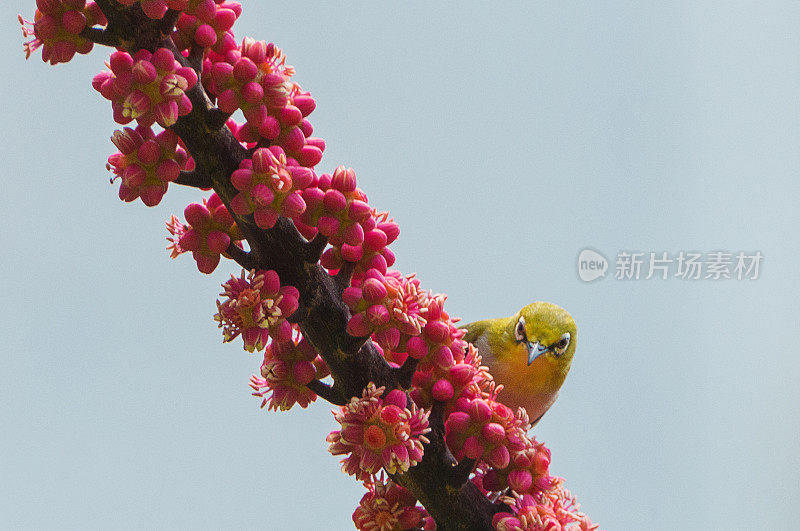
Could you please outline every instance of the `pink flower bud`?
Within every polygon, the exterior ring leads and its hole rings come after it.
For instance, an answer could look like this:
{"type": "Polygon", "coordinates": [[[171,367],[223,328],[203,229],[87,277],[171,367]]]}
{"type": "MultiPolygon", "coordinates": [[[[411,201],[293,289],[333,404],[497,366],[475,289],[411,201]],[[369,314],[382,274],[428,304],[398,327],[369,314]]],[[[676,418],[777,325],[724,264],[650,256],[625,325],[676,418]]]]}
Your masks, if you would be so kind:
{"type": "Polygon", "coordinates": [[[352,246],[347,244],[343,244],[341,250],[341,255],[344,260],[351,262],[358,262],[362,258],[363,254],[363,248],[360,246],[352,246]]]}
{"type": "Polygon", "coordinates": [[[348,307],[352,310],[358,307],[360,301],[362,297],[362,289],[357,287],[351,287],[345,288],[342,295],[343,300],[348,307]]]}
{"type": "Polygon", "coordinates": [[[428,348],[427,344],[424,339],[418,336],[415,336],[408,339],[406,345],[406,350],[409,355],[413,358],[417,359],[421,359],[428,355],[428,348]]]}
{"type": "Polygon", "coordinates": [[[259,209],[254,212],[254,218],[257,225],[261,228],[265,229],[273,227],[277,221],[278,215],[274,210],[268,209],[259,209]]]}
{"type": "Polygon", "coordinates": [[[281,109],[278,113],[278,119],[284,124],[288,126],[294,126],[298,125],[301,121],[303,116],[300,110],[296,107],[292,105],[287,105],[281,109]]]}
{"type": "Polygon", "coordinates": [[[407,405],[407,399],[406,395],[402,390],[398,389],[394,389],[388,393],[384,399],[384,404],[393,405],[401,409],[405,409],[407,405]]]}
{"type": "Polygon", "coordinates": [[[161,161],[156,168],[156,177],[163,182],[174,182],[179,176],[181,171],[178,162],[173,159],[166,159],[161,161]]]}
{"type": "Polygon", "coordinates": [[[473,421],[480,424],[483,424],[487,422],[491,419],[492,412],[490,406],[482,399],[475,399],[470,402],[468,409],[468,412],[473,421]]]}
{"type": "Polygon", "coordinates": [[[505,438],[505,430],[503,426],[497,423],[491,422],[483,426],[482,431],[482,436],[488,443],[493,444],[498,444],[502,442],[505,438]]]}
{"type": "Polygon", "coordinates": [[[185,208],[184,213],[185,218],[189,224],[196,226],[204,224],[209,222],[211,217],[209,210],[204,205],[197,203],[191,203],[185,208]]]}
{"type": "Polygon", "coordinates": [[[342,192],[334,189],[329,189],[324,193],[323,204],[326,209],[332,212],[339,212],[343,210],[347,207],[347,200],[342,192]]]}
{"type": "Polygon", "coordinates": [[[449,372],[449,378],[454,384],[460,387],[465,386],[473,377],[475,372],[473,367],[467,364],[461,363],[450,367],[449,372]]]}
{"type": "Polygon", "coordinates": [[[329,237],[337,233],[339,229],[340,225],[339,220],[333,217],[329,216],[322,216],[318,221],[317,227],[320,232],[324,235],[329,237]]]}
{"type": "Polygon", "coordinates": [[[310,167],[314,167],[321,161],[323,153],[318,147],[310,145],[304,145],[299,151],[297,159],[302,166],[310,167]]]}
{"type": "Polygon", "coordinates": [[[258,127],[259,134],[263,136],[269,140],[273,140],[280,135],[280,125],[277,119],[271,116],[266,116],[263,120],[258,127]]]}
{"type": "Polygon", "coordinates": [[[220,255],[217,254],[211,255],[202,254],[194,251],[193,256],[195,260],[199,271],[205,274],[211,274],[216,268],[219,263],[220,259],[220,255]]]}
{"type": "Polygon", "coordinates": [[[454,395],[454,391],[453,387],[451,383],[444,379],[440,379],[433,385],[432,390],[432,395],[435,400],[442,401],[449,401],[454,395]]]}
{"type": "Polygon", "coordinates": [[[425,333],[428,339],[432,342],[441,344],[444,343],[449,336],[449,327],[443,321],[434,320],[427,323],[425,327],[425,333]]]}
{"type": "Polygon", "coordinates": [[[361,290],[362,290],[364,299],[369,303],[374,304],[384,299],[387,295],[387,291],[384,285],[379,281],[373,278],[368,278],[363,282],[361,290]]]}
{"type": "Polygon", "coordinates": [[[171,71],[175,70],[176,61],[172,52],[166,48],[158,48],[152,55],[150,60],[157,69],[164,71],[171,71]]]}
{"type": "Polygon", "coordinates": [[[374,326],[381,326],[389,322],[390,316],[389,311],[382,305],[377,304],[370,306],[367,310],[367,317],[369,322],[374,326]]]}
{"type": "Polygon", "coordinates": [[[213,231],[209,233],[207,240],[207,245],[210,250],[215,253],[224,253],[230,243],[230,236],[224,232],[218,231],[213,231]]]}
{"type": "Polygon", "coordinates": [[[366,219],[370,216],[370,209],[369,205],[365,202],[358,200],[353,200],[349,205],[348,212],[349,218],[357,222],[360,222],[366,219]]]}
{"type": "Polygon", "coordinates": [[[316,376],[316,369],[311,361],[300,361],[295,363],[292,369],[293,377],[299,385],[305,385],[312,381],[316,376]]]}
{"type": "Polygon", "coordinates": [[[357,313],[352,316],[348,322],[347,326],[347,330],[350,335],[357,337],[364,337],[369,335],[371,331],[367,325],[364,313],[357,313]]]}
{"type": "Polygon", "coordinates": [[[309,95],[298,95],[294,97],[293,102],[294,106],[299,109],[303,116],[305,117],[311,114],[314,110],[316,106],[315,100],[309,95]]]}
{"type": "Polygon", "coordinates": [[[282,203],[281,212],[282,216],[293,218],[298,216],[304,212],[306,208],[306,205],[302,198],[301,194],[295,192],[287,196],[282,203]]]}
{"type": "Polygon", "coordinates": [[[343,237],[345,242],[350,245],[357,246],[361,245],[364,241],[364,232],[360,224],[354,224],[347,227],[344,233],[343,237]]]}
{"type": "Polygon", "coordinates": [[[528,492],[532,485],[533,479],[531,475],[528,471],[516,469],[509,472],[507,479],[509,485],[517,494],[528,492]]]}
{"type": "Polygon", "coordinates": [[[195,42],[203,47],[210,47],[217,43],[217,35],[214,29],[210,25],[206,24],[201,24],[197,29],[194,36],[195,42]]]}
{"type": "Polygon", "coordinates": [[[483,445],[479,441],[477,437],[473,436],[469,436],[464,442],[462,449],[465,456],[474,459],[478,459],[483,455],[484,449],[483,445]]]}

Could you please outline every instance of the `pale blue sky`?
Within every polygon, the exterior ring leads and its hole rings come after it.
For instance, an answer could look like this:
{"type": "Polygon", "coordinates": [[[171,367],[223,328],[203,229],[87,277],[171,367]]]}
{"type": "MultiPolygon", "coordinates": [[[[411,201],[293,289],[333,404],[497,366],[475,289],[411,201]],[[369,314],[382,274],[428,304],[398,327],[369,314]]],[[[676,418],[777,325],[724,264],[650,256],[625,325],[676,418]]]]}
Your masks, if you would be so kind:
{"type": "MultiPolygon", "coordinates": [[[[401,271],[418,273],[424,287],[449,294],[447,310],[467,320],[507,315],[534,300],[550,300],[570,310],[579,325],[577,356],[559,400],[534,431],[553,450],[552,472],[563,476],[592,518],[608,530],[742,529],[800,529],[800,449],[800,317],[797,230],[800,220],[800,4],[796,2],[672,2],[669,6],[638,2],[493,3],[461,2],[246,2],[236,33],[277,42],[298,71],[297,80],[318,99],[312,122],[328,146],[319,170],[350,164],[375,208],[390,210],[402,229],[394,248],[401,271]],[[615,280],[612,275],[587,285],[576,276],[576,256],[586,246],[613,259],[619,251],[761,251],[765,257],[758,281],[615,280]]],[[[220,282],[237,269],[225,263],[209,278],[198,273],[190,259],[168,260],[163,220],[199,195],[174,187],[156,209],[119,201],[104,166],[114,125],[108,103],[90,89],[90,79],[108,57],[104,48],[55,68],[23,59],[16,12],[32,18],[34,1],[3,2],[3,128],[2,290],[0,374],[0,528],[352,529],[350,517],[363,491],[326,451],[325,435],[335,426],[327,404],[282,414],[261,412],[246,383],[260,360],[234,344],[225,346],[212,318],[220,282]]]]}

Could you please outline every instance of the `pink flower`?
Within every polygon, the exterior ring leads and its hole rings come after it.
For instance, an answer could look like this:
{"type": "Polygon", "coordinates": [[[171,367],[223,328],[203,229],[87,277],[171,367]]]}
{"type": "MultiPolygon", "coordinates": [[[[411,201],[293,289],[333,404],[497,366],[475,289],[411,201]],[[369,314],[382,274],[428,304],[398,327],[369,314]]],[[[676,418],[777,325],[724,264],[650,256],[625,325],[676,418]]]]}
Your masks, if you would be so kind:
{"type": "Polygon", "coordinates": [[[171,243],[167,248],[170,252],[173,259],[184,252],[192,252],[193,257],[197,263],[198,270],[204,273],[209,274],[214,271],[219,262],[222,255],[227,256],[225,252],[231,242],[238,244],[242,237],[232,217],[215,192],[208,199],[204,199],[202,204],[192,203],[185,208],[184,214],[188,224],[181,223],[179,219],[174,216],[167,223],[167,228],[173,236],[166,239],[171,243]]]}
{"type": "Polygon", "coordinates": [[[579,511],[579,505],[572,494],[562,487],[563,480],[559,478],[553,489],[537,497],[527,494],[513,500],[512,512],[503,512],[495,514],[493,518],[493,525],[497,531],[590,531],[598,529],[598,524],[593,524],[588,516],[579,511]]]}
{"type": "Polygon", "coordinates": [[[294,72],[294,68],[285,64],[285,58],[281,50],[272,43],[245,38],[239,47],[229,44],[208,54],[203,66],[203,84],[216,97],[219,109],[226,113],[232,113],[241,108],[247,122],[236,130],[236,137],[245,144],[255,143],[263,139],[270,140],[270,145],[282,147],[291,163],[311,168],[320,161],[325,147],[324,140],[311,136],[313,128],[307,118],[316,107],[314,99],[290,79],[294,72]]]}
{"type": "Polygon", "coordinates": [[[527,424],[527,418],[522,419],[524,426],[509,408],[490,397],[478,397],[472,399],[462,398],[456,402],[455,411],[449,414],[445,423],[447,444],[456,459],[469,458],[487,462],[492,468],[503,469],[509,465],[511,452],[519,451],[526,447],[528,441],[525,435],[527,424]]]}
{"type": "Polygon", "coordinates": [[[140,197],[147,206],[156,206],[167,191],[168,183],[177,179],[181,170],[193,165],[176,134],[170,130],[165,130],[155,135],[150,127],[138,126],[135,130],[127,127],[120,131],[115,131],[112,141],[120,151],[110,156],[108,160],[107,169],[111,170],[120,181],[119,196],[123,201],[130,202],[140,197]]]}
{"type": "Polygon", "coordinates": [[[37,48],[42,47],[42,60],[53,65],[69,61],[76,53],[85,54],[89,53],[93,47],[93,42],[80,36],[84,28],[107,23],[103,13],[94,2],[82,0],[38,0],[33,22],[23,20],[22,15],[18,17],[25,38],[33,36],[34,38],[23,44],[27,59],[37,48]]]}
{"type": "Polygon", "coordinates": [[[549,476],[550,450],[536,440],[525,437],[522,441],[525,445],[521,448],[512,446],[510,454],[510,460],[506,466],[494,466],[490,464],[482,474],[482,485],[487,491],[500,492],[508,488],[512,489],[517,495],[531,494],[538,495],[552,488],[556,478],[549,476]]]}
{"type": "Polygon", "coordinates": [[[317,378],[324,378],[329,372],[326,365],[312,345],[304,339],[299,339],[299,333],[296,337],[285,340],[276,340],[267,345],[264,354],[264,359],[260,372],[261,376],[253,375],[250,380],[250,386],[254,390],[253,395],[262,398],[261,408],[268,404],[268,410],[289,410],[295,403],[305,408],[316,399],[316,395],[306,387],[308,383],[317,378]]]}
{"type": "Polygon", "coordinates": [[[218,313],[213,317],[223,330],[224,342],[228,342],[242,335],[245,351],[263,350],[271,337],[278,341],[290,341],[292,336],[292,326],[287,320],[298,307],[298,290],[292,286],[282,285],[276,271],[251,271],[246,275],[243,269],[240,278],[232,276],[230,280],[222,285],[224,291],[220,294],[226,298],[223,302],[217,301],[218,313]]]}
{"type": "Polygon", "coordinates": [[[219,52],[235,44],[233,35],[230,30],[242,11],[241,5],[237,2],[217,0],[169,0],[170,8],[182,11],[176,23],[176,29],[172,37],[179,49],[187,50],[195,43],[203,47],[219,52]]]}
{"type": "Polygon", "coordinates": [[[284,151],[279,147],[273,146],[269,148],[261,148],[255,151],[251,159],[245,159],[240,164],[240,168],[231,174],[231,182],[240,192],[233,198],[231,205],[234,212],[241,215],[254,214],[256,224],[261,228],[266,229],[274,226],[279,216],[287,217],[292,219],[296,218],[305,211],[306,206],[300,192],[311,183],[315,176],[312,170],[301,166],[288,166],[284,151]]]}
{"type": "MultiPolygon", "coordinates": [[[[458,400],[463,399],[470,400],[482,397],[484,392],[492,383],[492,378],[488,371],[487,367],[481,365],[481,358],[477,350],[470,344],[464,356],[454,356],[454,365],[438,364],[425,362],[418,367],[413,377],[413,385],[410,394],[415,403],[421,407],[430,407],[434,400],[445,402],[445,413],[447,414],[454,410],[458,400]]],[[[412,351],[414,347],[407,344],[407,350],[412,351]]],[[[409,339],[409,344],[416,340],[409,339]]]]}
{"type": "Polygon", "coordinates": [[[148,126],[156,122],[164,128],[171,127],[179,117],[190,113],[192,106],[190,100],[185,93],[197,83],[197,76],[193,69],[181,66],[168,48],[161,48],[152,53],[146,50],[140,50],[133,56],[123,51],[112,52],[109,64],[111,71],[103,71],[93,78],[93,87],[112,103],[115,121],[125,125],[135,119],[140,125],[148,126]]]}
{"type": "Polygon", "coordinates": [[[168,9],[175,9],[179,10],[185,8],[189,0],[117,0],[121,5],[131,6],[137,3],[140,3],[141,9],[147,17],[158,20],[162,18],[168,9]]]}
{"type": "Polygon", "coordinates": [[[347,455],[342,461],[342,470],[360,480],[371,481],[373,476],[383,467],[391,474],[406,471],[422,459],[424,443],[430,442],[424,435],[430,431],[428,424],[428,413],[418,409],[412,404],[408,410],[405,392],[395,389],[382,398],[385,387],[376,388],[371,382],[364,391],[362,398],[353,398],[349,404],[334,412],[335,419],[341,424],[341,430],[333,431],[328,435],[327,440],[330,444],[329,451],[334,455],[347,455]]]}
{"type": "Polygon", "coordinates": [[[388,481],[382,472],[374,483],[365,485],[369,490],[362,498],[352,517],[355,527],[362,531],[390,531],[420,529],[435,529],[435,525],[425,509],[417,504],[417,500],[412,492],[388,479],[388,481]]]}
{"type": "Polygon", "coordinates": [[[355,337],[363,337],[373,334],[377,343],[386,351],[400,349],[402,352],[409,337],[418,336],[426,323],[425,316],[427,309],[427,296],[419,287],[419,281],[412,276],[404,277],[397,271],[389,271],[385,276],[376,269],[369,269],[363,279],[356,280],[352,286],[344,290],[343,299],[353,313],[346,330],[355,337]]]}

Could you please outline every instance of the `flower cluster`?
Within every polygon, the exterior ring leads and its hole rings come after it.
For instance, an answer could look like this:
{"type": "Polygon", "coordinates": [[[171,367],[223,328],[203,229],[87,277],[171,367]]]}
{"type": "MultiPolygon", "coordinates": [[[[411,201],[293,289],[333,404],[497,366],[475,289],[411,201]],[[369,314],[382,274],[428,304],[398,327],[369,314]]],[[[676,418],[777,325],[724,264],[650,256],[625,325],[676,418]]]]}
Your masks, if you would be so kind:
{"type": "Polygon", "coordinates": [[[170,130],[164,130],[155,135],[150,127],[138,126],[135,130],[127,127],[120,131],[115,131],[111,140],[120,151],[109,157],[107,167],[120,179],[119,196],[123,201],[130,202],[140,197],[146,206],[156,206],[167,191],[168,183],[176,181],[182,169],[187,168],[190,163],[188,156],[176,134],[170,130]]]}
{"type": "Polygon", "coordinates": [[[77,53],[88,54],[93,48],[93,43],[80,35],[85,28],[97,25],[106,25],[107,21],[99,7],[93,1],[79,0],[36,0],[37,7],[33,22],[27,21],[20,16],[18,18],[25,38],[33,36],[31,40],[23,44],[27,59],[37,48],[42,47],[42,59],[52,65],[67,62],[77,53]]]}
{"type": "Polygon", "coordinates": [[[176,29],[172,36],[173,41],[180,50],[188,50],[195,44],[205,48],[210,48],[219,51],[235,45],[235,38],[230,30],[242,11],[241,5],[237,2],[221,0],[171,0],[185,5],[176,23],[176,29]]]}
{"type": "Polygon", "coordinates": [[[550,453],[549,449],[535,439],[525,438],[523,448],[513,448],[507,465],[503,467],[488,467],[482,474],[482,487],[491,492],[502,492],[509,487],[518,495],[531,494],[538,494],[552,488],[555,478],[549,475],[550,453]]]}
{"type": "Polygon", "coordinates": [[[310,343],[298,336],[284,340],[273,340],[266,348],[259,376],[253,375],[250,380],[250,385],[253,390],[253,395],[262,398],[261,408],[268,404],[268,410],[289,410],[295,403],[305,408],[316,399],[316,394],[308,389],[307,384],[316,379],[323,378],[329,374],[327,366],[310,343]]]}
{"type": "MultiPolygon", "coordinates": [[[[430,407],[434,400],[445,403],[445,412],[448,413],[453,410],[457,400],[464,398],[468,400],[482,396],[482,390],[486,388],[492,384],[492,378],[486,367],[481,365],[481,357],[473,345],[469,344],[465,354],[456,356],[452,365],[427,362],[414,373],[411,395],[412,399],[421,407],[430,407]]],[[[441,356],[443,362],[448,362],[447,356],[441,356]]]]}
{"type": "Polygon", "coordinates": [[[215,192],[208,199],[204,199],[202,204],[196,203],[189,204],[183,212],[188,225],[182,223],[173,215],[167,223],[167,227],[173,238],[167,238],[170,244],[167,248],[170,252],[173,259],[184,252],[191,252],[200,272],[210,274],[215,270],[220,260],[221,255],[225,255],[226,250],[231,242],[238,243],[242,237],[230,214],[215,192]]]}
{"type": "Polygon", "coordinates": [[[168,48],[161,48],[152,53],[143,49],[138,51],[132,56],[123,50],[112,53],[108,65],[112,71],[104,71],[96,75],[93,80],[93,87],[112,103],[114,119],[117,123],[126,124],[135,119],[140,125],[149,126],[156,122],[165,128],[174,124],[180,116],[187,115],[193,106],[185,92],[197,83],[197,75],[192,68],[181,66],[168,48]]]}
{"type": "Polygon", "coordinates": [[[527,441],[525,433],[527,426],[527,417],[523,426],[520,420],[508,407],[490,397],[478,397],[473,399],[461,398],[456,403],[455,409],[446,419],[446,443],[457,459],[468,458],[484,461],[495,469],[504,469],[509,465],[511,452],[519,452],[525,448],[527,441]]]}
{"type": "Polygon", "coordinates": [[[371,208],[363,191],[356,187],[356,177],[353,169],[340,166],[331,174],[322,174],[302,193],[307,206],[306,212],[294,222],[302,234],[309,239],[319,233],[328,238],[331,245],[322,256],[321,264],[329,270],[338,270],[347,262],[354,264],[354,274],[358,276],[373,268],[384,274],[395,261],[394,255],[387,247],[399,236],[399,226],[384,213],[380,213],[371,208]]]}
{"type": "Polygon", "coordinates": [[[297,310],[299,294],[296,288],[287,285],[282,286],[278,274],[274,271],[251,271],[246,275],[243,269],[240,277],[231,276],[230,280],[221,285],[224,290],[220,295],[226,298],[223,302],[217,301],[218,313],[213,317],[223,330],[224,342],[229,342],[241,335],[244,343],[244,349],[250,352],[264,349],[270,337],[278,341],[290,341],[292,336],[292,325],[286,320],[297,310]]]}
{"type": "Polygon", "coordinates": [[[382,398],[385,388],[369,383],[361,398],[353,398],[350,403],[334,412],[335,419],[341,424],[341,429],[330,433],[326,439],[330,444],[329,451],[334,455],[347,455],[342,461],[342,470],[358,479],[371,482],[373,477],[382,467],[391,474],[406,471],[422,459],[424,443],[430,442],[425,436],[431,429],[428,424],[428,413],[418,409],[413,403],[408,409],[406,396],[403,391],[395,389],[382,398]]]}
{"type": "Polygon", "coordinates": [[[311,136],[313,128],[307,118],[316,107],[314,99],[289,79],[295,73],[293,68],[285,64],[285,58],[281,50],[272,43],[245,38],[239,47],[229,46],[221,53],[211,52],[205,60],[203,70],[203,84],[216,97],[219,110],[230,114],[241,108],[247,122],[234,131],[239,140],[246,143],[255,143],[263,138],[284,149],[288,156],[302,166],[313,167],[320,161],[325,147],[324,140],[311,136]]]}
{"type": "Polygon", "coordinates": [[[493,526],[498,531],[590,531],[598,529],[598,525],[591,522],[590,518],[579,510],[580,506],[572,494],[562,487],[563,479],[558,478],[552,490],[543,493],[538,497],[527,494],[515,499],[512,507],[512,512],[501,512],[494,515],[493,520],[493,526]]]}
{"type": "Polygon", "coordinates": [[[364,337],[372,335],[385,352],[405,349],[405,344],[409,337],[418,336],[426,322],[425,317],[428,299],[426,294],[419,288],[419,281],[412,276],[404,277],[397,271],[390,270],[384,275],[376,269],[369,269],[363,279],[354,279],[353,284],[344,290],[343,299],[350,309],[352,314],[347,326],[348,333],[357,337],[364,337]]]}
{"type": "Polygon", "coordinates": [[[382,473],[372,484],[366,484],[368,491],[362,498],[352,517],[354,524],[359,531],[400,531],[422,529],[431,530],[436,528],[435,524],[423,507],[417,505],[417,501],[412,492],[388,479],[382,473]]]}
{"type": "Polygon", "coordinates": [[[232,200],[231,207],[236,214],[243,215],[253,213],[257,225],[265,230],[274,226],[279,216],[294,218],[305,212],[306,205],[300,192],[314,180],[314,171],[302,166],[288,166],[284,150],[276,145],[268,148],[260,148],[255,151],[251,159],[244,159],[240,164],[240,168],[231,174],[231,182],[239,192],[232,200]]]}
{"type": "MultiPolygon", "coordinates": [[[[120,152],[110,155],[107,167],[120,179],[119,198],[152,206],[160,202],[171,181],[201,186],[220,185],[218,168],[199,167],[196,174],[179,179],[182,170],[193,170],[195,163],[171,127],[193,107],[186,93],[198,83],[218,108],[205,123],[210,128],[226,118],[227,128],[249,154],[229,176],[236,195],[230,198],[231,213],[216,194],[185,207],[185,223],[173,216],[168,223],[171,257],[190,251],[202,273],[212,273],[227,252],[245,264],[242,236],[233,216],[252,216],[259,229],[272,229],[280,216],[290,219],[305,238],[317,240],[306,248],[308,257],[320,253],[319,264],[348,285],[341,296],[351,313],[346,330],[352,337],[371,338],[392,367],[415,368],[409,391],[368,385],[361,395],[333,413],[341,427],[327,435],[330,453],[343,456],[341,470],[365,482],[368,489],[352,517],[357,529],[376,531],[435,528],[435,524],[410,491],[377,473],[402,474],[422,459],[432,405],[441,407],[445,421],[445,442],[451,453],[465,465],[476,462],[470,479],[486,496],[509,503],[510,511],[494,515],[493,525],[500,530],[596,529],[558,478],[550,475],[550,450],[526,434],[530,426],[524,408],[515,413],[498,401],[495,385],[477,350],[463,340],[464,333],[444,309],[445,296],[423,291],[418,279],[390,269],[396,259],[389,247],[400,234],[397,222],[368,205],[366,194],[357,187],[355,172],[343,165],[318,177],[313,169],[321,160],[326,142],[314,136],[309,118],[317,102],[292,79],[295,72],[277,45],[246,37],[238,45],[231,28],[243,10],[238,2],[226,0],[117,0],[122,6],[135,6],[152,20],[162,19],[170,9],[179,12],[171,37],[181,57],[166,47],[151,51],[131,49],[129,41],[119,43],[108,64],[110,70],[93,77],[93,87],[112,103],[114,120],[120,124],[139,123],[115,132],[112,140],[120,152]],[[241,110],[246,122],[238,124],[230,115],[241,110]],[[156,123],[166,130],[156,133],[150,127],[156,123]]],[[[260,372],[249,380],[254,395],[270,410],[287,410],[296,404],[307,408],[330,370],[315,348],[288,319],[299,307],[298,289],[283,284],[275,271],[254,269],[224,283],[215,318],[226,342],[241,336],[245,350],[265,352],[260,372]]],[[[22,21],[26,55],[41,47],[43,60],[55,65],[92,49],[90,27],[107,23],[97,4],[84,0],[38,0],[34,22],[22,21]]]]}

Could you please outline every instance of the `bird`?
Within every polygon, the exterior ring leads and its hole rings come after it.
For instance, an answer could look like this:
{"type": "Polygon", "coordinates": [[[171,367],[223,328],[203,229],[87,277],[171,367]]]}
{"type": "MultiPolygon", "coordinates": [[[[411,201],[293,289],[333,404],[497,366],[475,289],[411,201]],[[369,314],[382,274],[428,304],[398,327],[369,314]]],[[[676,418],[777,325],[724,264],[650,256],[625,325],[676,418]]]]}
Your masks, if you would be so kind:
{"type": "Polygon", "coordinates": [[[576,323],[570,314],[560,306],[547,302],[538,301],[528,305],[510,317],[482,320],[460,326],[467,330],[464,339],[475,346],[496,382],[504,386],[498,397],[502,403],[514,409],[524,406],[533,427],[554,403],[570,369],[576,346],[576,323]]]}

